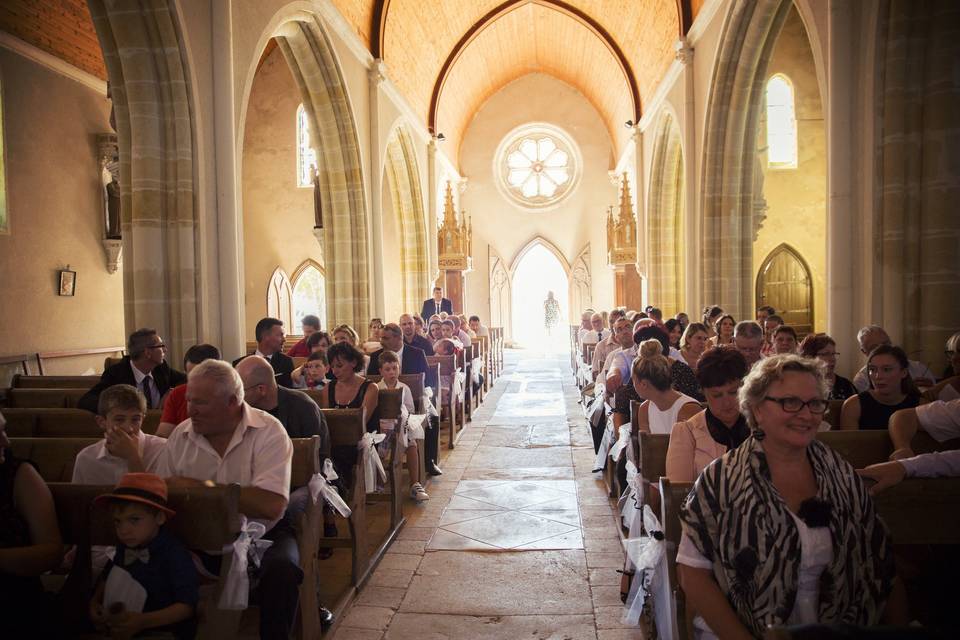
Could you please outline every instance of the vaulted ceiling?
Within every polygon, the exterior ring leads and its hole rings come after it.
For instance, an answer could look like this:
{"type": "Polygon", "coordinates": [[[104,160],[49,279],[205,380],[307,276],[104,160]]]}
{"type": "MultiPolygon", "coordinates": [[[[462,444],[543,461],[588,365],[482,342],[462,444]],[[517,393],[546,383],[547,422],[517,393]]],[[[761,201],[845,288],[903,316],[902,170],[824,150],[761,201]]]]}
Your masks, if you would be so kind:
{"type": "Polygon", "coordinates": [[[0,5],[0,29],[102,80],[107,80],[107,75],[101,49],[87,5],[86,0],[1,0],[0,5]]]}
{"type": "Polygon", "coordinates": [[[508,83],[531,72],[548,73],[576,87],[597,109],[605,121],[616,148],[621,149],[628,133],[621,124],[629,119],[636,121],[674,58],[673,44],[687,30],[703,0],[332,0],[374,55],[385,60],[388,75],[424,121],[438,133],[442,131],[449,141],[448,154],[456,161],[461,134],[484,101],[508,83]]]}

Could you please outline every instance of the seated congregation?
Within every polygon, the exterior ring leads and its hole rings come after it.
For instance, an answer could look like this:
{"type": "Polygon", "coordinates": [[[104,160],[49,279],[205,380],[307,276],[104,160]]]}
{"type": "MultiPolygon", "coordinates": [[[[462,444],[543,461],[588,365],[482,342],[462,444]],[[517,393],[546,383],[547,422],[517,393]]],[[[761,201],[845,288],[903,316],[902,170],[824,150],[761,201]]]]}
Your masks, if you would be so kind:
{"type": "Polygon", "coordinates": [[[774,628],[805,627],[795,637],[869,637],[868,627],[891,626],[890,637],[938,637],[956,632],[957,622],[949,592],[958,567],[960,474],[960,378],[959,332],[946,341],[949,368],[940,377],[906,354],[879,325],[864,326],[856,335],[865,365],[848,380],[837,369],[838,343],[823,332],[800,335],[769,307],[760,307],[755,320],[738,321],[717,306],[708,306],[697,323],[683,313],[665,321],[660,309],[585,311],[580,327],[571,327],[572,364],[597,454],[593,472],[601,473],[612,499],[618,499],[626,555],[621,584],[625,621],[654,628],[660,637],[731,638],[777,637],[774,628]]]}
{"type": "Polygon", "coordinates": [[[303,336],[285,352],[284,323],[272,317],[258,321],[248,355],[230,364],[213,344],[194,345],[185,352],[182,373],[166,361],[166,345],[157,331],[145,327],[130,334],[123,358],[108,358],[101,377],[15,376],[12,387],[0,395],[0,549],[0,590],[4,604],[4,630],[12,637],[73,637],[101,632],[116,638],[162,634],[179,638],[226,637],[240,629],[258,629],[260,638],[319,637],[355,595],[403,524],[404,504],[428,501],[427,478],[443,474],[438,465],[442,440],[451,449],[503,363],[499,330],[444,311],[429,318],[404,313],[395,324],[373,319],[365,342],[349,324],[324,332],[316,316],[303,317],[303,336]],[[440,337],[431,337],[429,327],[442,326],[440,337]],[[55,395],[60,408],[48,406],[55,395]]]}

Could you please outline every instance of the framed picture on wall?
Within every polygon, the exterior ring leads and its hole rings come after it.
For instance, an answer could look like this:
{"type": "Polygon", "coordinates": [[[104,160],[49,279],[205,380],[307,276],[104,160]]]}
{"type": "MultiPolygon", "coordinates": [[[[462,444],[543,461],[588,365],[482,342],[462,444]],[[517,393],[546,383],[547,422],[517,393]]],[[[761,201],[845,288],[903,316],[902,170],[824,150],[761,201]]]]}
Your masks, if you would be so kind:
{"type": "Polygon", "coordinates": [[[59,286],[58,295],[63,296],[74,296],[76,287],[76,272],[68,269],[59,270],[59,286]]]}

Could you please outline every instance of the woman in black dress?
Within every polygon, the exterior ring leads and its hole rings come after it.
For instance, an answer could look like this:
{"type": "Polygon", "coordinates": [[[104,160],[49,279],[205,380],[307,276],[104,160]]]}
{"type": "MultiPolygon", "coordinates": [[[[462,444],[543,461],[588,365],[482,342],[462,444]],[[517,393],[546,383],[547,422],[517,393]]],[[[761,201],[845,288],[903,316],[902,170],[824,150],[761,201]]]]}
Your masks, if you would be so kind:
{"type": "Polygon", "coordinates": [[[321,408],[350,409],[364,408],[367,418],[366,429],[370,432],[377,432],[379,428],[378,397],[377,386],[359,374],[364,370],[364,355],[354,346],[348,342],[339,342],[330,347],[327,353],[329,363],[334,379],[325,386],[320,395],[320,404],[321,408]]]}
{"type": "Polygon", "coordinates": [[[875,348],[868,357],[867,371],[871,386],[869,390],[850,397],[844,403],[841,414],[840,425],[842,429],[852,429],[887,430],[889,418],[898,410],[919,406],[921,396],[909,373],[909,361],[902,348],[890,345],[882,345],[875,348]]]}

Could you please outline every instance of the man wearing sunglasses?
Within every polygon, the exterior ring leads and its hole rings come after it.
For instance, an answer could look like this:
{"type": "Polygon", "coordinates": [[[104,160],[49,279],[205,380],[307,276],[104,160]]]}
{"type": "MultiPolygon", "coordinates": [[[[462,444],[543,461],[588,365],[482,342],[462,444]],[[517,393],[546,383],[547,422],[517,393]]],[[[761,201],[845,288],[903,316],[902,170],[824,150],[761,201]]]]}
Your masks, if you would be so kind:
{"type": "Polygon", "coordinates": [[[109,387],[118,384],[130,385],[140,390],[146,398],[148,409],[160,409],[164,397],[171,388],[186,383],[186,374],[171,368],[165,360],[166,347],[155,329],[144,328],[136,331],[129,336],[127,346],[128,354],[118,363],[106,369],[102,375],[100,381],[78,401],[77,407],[96,413],[100,393],[109,387]]]}

